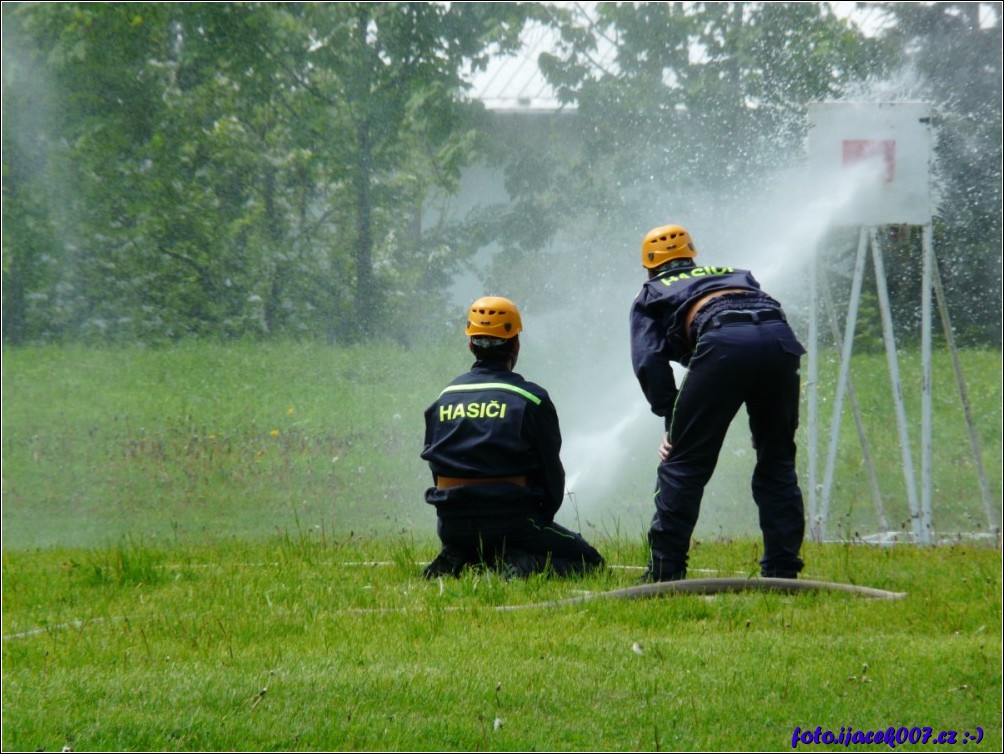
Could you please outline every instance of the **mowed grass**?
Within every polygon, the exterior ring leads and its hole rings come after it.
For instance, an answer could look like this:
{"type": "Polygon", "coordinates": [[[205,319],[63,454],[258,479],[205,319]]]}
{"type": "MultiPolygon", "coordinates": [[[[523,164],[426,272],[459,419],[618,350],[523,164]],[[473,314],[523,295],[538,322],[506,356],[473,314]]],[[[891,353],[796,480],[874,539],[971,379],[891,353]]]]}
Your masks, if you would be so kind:
{"type": "MultiPolygon", "coordinates": [[[[420,458],[424,410],[444,384],[471,365],[461,342],[406,349],[391,345],[332,347],[315,344],[187,344],[165,349],[46,347],[3,350],[3,547],[112,546],[125,534],[153,543],[202,543],[208,539],[262,537],[311,529],[327,534],[389,535],[434,529],[434,513],[421,499],[431,475],[420,458]]],[[[934,356],[932,510],[937,537],[987,531],[989,522],[949,355],[941,348],[934,356]]],[[[909,503],[885,354],[856,355],[850,371],[890,529],[911,532],[909,503]]],[[[757,531],[749,487],[753,456],[743,413],[734,422],[708,492],[697,533],[702,539],[742,535],[757,531]]],[[[575,500],[566,501],[562,523],[579,526],[588,537],[643,527],[650,517],[656,439],[642,451],[628,453],[615,471],[616,482],[604,497],[605,513],[573,511],[575,500]]],[[[1002,372],[1000,351],[968,350],[960,355],[995,519],[1000,525],[1002,372]]],[[[829,536],[850,539],[880,529],[864,457],[846,401],[829,511],[829,536]]],[[[583,417],[595,409],[570,398],[591,380],[570,356],[531,349],[519,368],[550,391],[559,410],[567,453],[575,446],[583,417]]],[[[910,421],[913,466],[920,482],[920,357],[907,351],[900,356],[903,395],[910,421]]],[[[820,371],[818,484],[822,482],[839,364],[834,354],[822,353],[820,371]]],[[[800,479],[808,501],[808,410],[804,405],[798,437],[800,479]]],[[[650,436],[659,419],[646,414],[630,437],[650,436]]],[[[611,435],[607,443],[612,454],[629,438],[611,435]]]]}
{"type": "MultiPolygon", "coordinates": [[[[900,601],[873,600],[842,593],[687,595],[627,601],[598,599],[570,606],[533,606],[539,602],[628,586],[639,571],[616,567],[587,579],[506,581],[481,573],[436,583],[419,579],[419,567],[436,549],[404,538],[321,540],[313,536],[162,548],[127,541],[112,549],[9,552],[3,555],[3,750],[328,750],[517,751],[596,750],[791,750],[794,731],[917,729],[956,731],[960,749],[1001,750],[1001,590],[999,550],[970,546],[881,548],[858,545],[806,545],[807,576],[907,593],[900,601]],[[983,737],[961,746],[963,734],[983,737]]],[[[699,544],[693,564],[717,575],[748,574],[756,565],[755,541],[699,544]]],[[[645,556],[640,542],[600,542],[613,565],[636,565],[645,556]]],[[[895,747],[909,752],[940,747],[907,744],[895,747]]]]}
{"type": "Polygon", "coordinates": [[[420,458],[424,408],[451,377],[469,366],[463,355],[403,350],[395,347],[331,348],[313,345],[192,344],[164,350],[55,348],[4,350],[3,451],[4,472],[3,547],[113,545],[123,533],[161,542],[200,542],[210,538],[267,536],[302,526],[371,533],[411,530],[417,517],[430,520],[421,494],[431,478],[420,458]]]}
{"type": "MultiPolygon", "coordinates": [[[[409,350],[390,345],[347,348],[291,344],[182,345],[164,350],[52,348],[3,351],[3,750],[791,750],[793,730],[910,730],[957,731],[957,745],[896,744],[904,750],[1001,749],[1001,556],[999,539],[975,540],[966,535],[986,531],[986,518],[947,354],[936,353],[934,511],[940,547],[805,543],[806,577],[909,593],[902,601],[880,601],[833,593],[786,595],[756,593],[497,609],[616,589],[633,583],[646,556],[643,542],[654,471],[651,452],[627,473],[604,522],[582,519],[584,532],[613,567],[583,580],[506,582],[482,574],[431,584],[418,577],[421,564],[435,555],[434,513],[421,499],[430,475],[420,459],[423,409],[444,383],[470,365],[454,344],[409,350]],[[980,727],[983,739],[961,743],[980,727]]],[[[884,355],[855,357],[852,370],[892,526],[909,531],[902,467],[884,355]]],[[[731,480],[723,462],[726,496],[709,490],[690,575],[755,575],[760,541],[729,529],[737,515],[718,501],[734,496],[745,515],[756,516],[748,497],[749,463],[731,480]]],[[[969,350],[961,355],[998,523],[1001,487],[1001,353],[969,350]]],[[[852,420],[843,420],[830,530],[850,538],[877,528],[852,420]]],[[[919,407],[918,358],[908,353],[901,357],[907,407],[919,407]]],[[[835,381],[836,366],[821,372],[824,421],[835,381]]],[[[734,455],[750,458],[739,418],[734,455]]],[[[562,382],[543,380],[562,412],[562,382]]],[[[537,376],[532,357],[523,372],[537,376]]]]}

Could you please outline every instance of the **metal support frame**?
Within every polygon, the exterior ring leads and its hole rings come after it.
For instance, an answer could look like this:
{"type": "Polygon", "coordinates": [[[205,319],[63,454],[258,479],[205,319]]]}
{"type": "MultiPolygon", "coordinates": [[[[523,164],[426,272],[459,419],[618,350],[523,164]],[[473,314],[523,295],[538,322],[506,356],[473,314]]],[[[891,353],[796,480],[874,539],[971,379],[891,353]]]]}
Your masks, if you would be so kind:
{"type": "Polygon", "coordinates": [[[818,542],[820,538],[817,529],[821,521],[817,511],[818,445],[818,330],[817,320],[818,304],[819,267],[818,254],[813,254],[810,263],[809,277],[810,277],[807,363],[808,373],[807,381],[808,421],[808,476],[809,480],[808,503],[809,533],[818,542]]]}
{"type": "Polygon", "coordinates": [[[829,516],[830,493],[832,486],[836,455],[839,443],[840,422],[842,417],[844,393],[848,380],[853,342],[860,302],[860,296],[868,245],[867,229],[861,228],[855,265],[852,280],[852,286],[844,337],[841,352],[840,366],[831,424],[827,459],[821,491],[819,519],[817,526],[817,540],[822,541],[826,536],[826,528],[829,516]]]}
{"type": "Polygon", "coordinates": [[[911,525],[916,541],[926,544],[930,543],[930,520],[925,521],[918,501],[916,481],[911,451],[906,413],[903,399],[890,303],[882,253],[877,236],[877,229],[873,227],[869,229],[876,278],[876,282],[894,405],[896,413],[904,475],[911,518],[911,525]]]}
{"type": "Polygon", "coordinates": [[[989,532],[999,539],[1001,531],[991,498],[990,490],[984,466],[981,447],[973,419],[969,400],[956,345],[939,268],[934,254],[930,230],[924,237],[931,263],[932,280],[946,339],[952,360],[954,372],[966,423],[972,452],[978,475],[984,507],[987,519],[989,532]]]}
{"type": "Polygon", "coordinates": [[[827,525],[845,394],[851,405],[863,454],[869,471],[873,497],[880,526],[887,532],[889,527],[850,377],[850,365],[867,253],[872,252],[882,327],[895,412],[913,536],[918,543],[931,544],[933,532],[932,507],[932,327],[933,317],[932,292],[937,301],[961,399],[990,532],[999,536],[1000,530],[992,501],[945,300],[944,291],[934,251],[932,225],[922,225],[923,262],[921,352],[922,370],[921,421],[921,474],[919,499],[904,402],[884,263],[876,227],[861,227],[843,339],[839,333],[828,288],[821,278],[818,259],[814,258],[810,272],[810,309],[808,358],[809,464],[809,528],[813,540],[822,541],[827,537],[827,525]],[[818,315],[821,284],[832,334],[841,354],[840,365],[822,482],[818,483],[818,443],[819,421],[818,398],[818,315]]]}
{"type": "MultiPolygon", "coordinates": [[[[876,471],[860,410],[853,387],[853,381],[848,373],[847,384],[847,396],[852,412],[869,481],[869,485],[881,532],[889,532],[890,528],[878,482],[876,471]]],[[[838,350],[843,350],[843,338],[840,332],[834,303],[827,282],[822,280],[823,301],[831,333],[838,350]]]]}

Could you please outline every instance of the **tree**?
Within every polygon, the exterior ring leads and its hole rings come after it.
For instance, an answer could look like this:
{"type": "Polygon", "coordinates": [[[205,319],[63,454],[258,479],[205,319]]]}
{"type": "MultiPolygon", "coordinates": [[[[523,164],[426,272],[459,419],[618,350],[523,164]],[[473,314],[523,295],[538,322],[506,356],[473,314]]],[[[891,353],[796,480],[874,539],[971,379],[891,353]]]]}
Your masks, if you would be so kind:
{"type": "MultiPolygon", "coordinates": [[[[58,266],[72,306],[63,330],[103,337],[177,338],[185,335],[320,332],[343,339],[371,338],[379,330],[408,330],[416,316],[399,303],[418,278],[428,273],[429,245],[416,219],[431,187],[450,188],[476,148],[472,124],[479,108],[464,96],[463,68],[482,65],[489,51],[515,46],[526,11],[522,4],[335,3],[61,4],[4,4],[5,18],[14,18],[35,69],[13,69],[14,91],[27,91],[43,77],[51,82],[53,110],[61,113],[36,140],[37,151],[63,186],[73,186],[71,201],[58,202],[46,221],[62,242],[58,266]]],[[[5,236],[5,335],[22,322],[32,277],[23,267],[37,267],[42,254],[12,256],[5,236]]],[[[448,267],[465,248],[439,253],[434,264],[448,267]]],[[[33,173],[20,195],[35,187],[45,196],[43,176],[33,173]]],[[[15,110],[27,100],[7,96],[6,103],[15,110]]],[[[440,291],[450,281],[433,279],[440,291]]]]}
{"type": "Polygon", "coordinates": [[[716,192],[744,190],[736,177],[776,164],[779,148],[803,139],[804,106],[808,100],[835,97],[847,81],[863,77],[886,59],[880,48],[834,15],[826,3],[600,3],[588,35],[569,34],[568,20],[559,18],[567,49],[541,58],[541,67],[567,101],[577,101],[580,115],[595,122],[593,153],[618,155],[620,179],[674,185],[699,181],[716,192]],[[606,70],[592,63],[598,39],[616,42],[616,56],[606,70]]]}
{"type": "Polygon", "coordinates": [[[467,60],[482,65],[488,44],[506,52],[517,44],[525,13],[519,4],[347,3],[311,5],[303,9],[304,34],[314,41],[298,78],[318,105],[332,110],[326,136],[334,149],[331,160],[346,170],[346,196],[354,211],[353,259],[356,276],[354,295],[354,337],[371,337],[382,320],[388,297],[377,276],[380,252],[387,256],[387,266],[399,275],[407,267],[408,257],[421,249],[421,236],[412,232],[430,187],[454,187],[460,166],[471,160],[470,124],[457,96],[465,84],[460,74],[467,60]]]}
{"type": "MultiPolygon", "coordinates": [[[[934,104],[936,140],[935,154],[940,203],[934,225],[934,247],[942,267],[955,324],[966,341],[1001,343],[1001,244],[1002,222],[1001,170],[1002,161],[1001,110],[1002,19],[1000,3],[939,2],[935,3],[879,3],[890,18],[883,35],[902,52],[903,64],[920,75],[924,96],[934,104]]],[[[915,302],[918,281],[911,288],[915,302]]]]}
{"type": "Polygon", "coordinates": [[[115,166],[134,157],[137,147],[149,137],[158,106],[140,58],[151,53],[153,41],[146,33],[151,27],[136,22],[138,10],[119,8],[98,25],[88,10],[60,4],[4,4],[4,90],[4,220],[4,336],[13,341],[35,336],[57,336],[82,325],[93,303],[87,299],[88,285],[102,286],[93,277],[87,246],[102,243],[102,238],[90,238],[86,228],[107,223],[97,215],[115,216],[115,210],[98,210],[97,202],[111,203],[117,187],[110,190],[89,178],[118,179],[107,157],[116,154],[115,166]],[[94,69],[85,72],[78,63],[89,56],[94,69]]]}
{"type": "MultiPolygon", "coordinates": [[[[848,98],[873,99],[907,65],[922,74],[907,96],[933,101],[937,112],[937,165],[942,199],[935,225],[935,244],[945,264],[946,284],[962,330],[987,342],[1000,342],[1001,23],[999,3],[869,3],[887,9],[886,24],[868,33],[835,14],[828,3],[604,3],[585,16],[579,8],[553,7],[548,15],[562,42],[540,58],[540,66],[567,106],[575,108],[574,133],[582,136],[581,148],[547,171],[545,183],[519,179],[549,156],[534,153],[534,143],[524,143],[509,164],[510,184],[523,196],[540,197],[564,222],[550,227],[550,269],[588,269],[594,277],[619,267],[610,263],[607,249],[635,247],[638,233],[671,206],[674,217],[724,218],[755,199],[771,179],[804,159],[806,102],[848,98]]],[[[896,229],[887,235],[893,303],[912,335],[919,295],[918,235],[896,229]]],[[[498,269],[531,268],[525,250],[496,257],[498,269]]]]}
{"type": "MultiPolygon", "coordinates": [[[[561,38],[555,49],[540,56],[540,68],[566,105],[575,109],[572,128],[582,147],[547,172],[545,184],[516,180],[529,167],[549,158],[527,143],[509,165],[510,183],[526,195],[560,197],[550,205],[565,223],[556,229],[550,269],[587,270],[593,286],[598,276],[634,274],[633,268],[611,260],[609,249],[635,248],[640,234],[671,207],[674,217],[718,218],[762,194],[769,179],[804,160],[805,104],[810,100],[835,98],[849,83],[886,68],[893,59],[888,44],[869,38],[822,3],[598,3],[594,13],[583,16],[576,7],[549,7],[549,19],[561,38]]],[[[498,265],[513,266],[500,256],[498,265]]]]}
{"type": "Polygon", "coordinates": [[[3,5],[3,109],[4,113],[3,146],[3,334],[4,341],[17,344],[41,334],[40,317],[32,303],[30,292],[53,289],[59,271],[48,261],[55,258],[57,244],[50,231],[51,223],[47,204],[43,200],[42,182],[32,178],[43,175],[49,167],[42,144],[30,135],[44,132],[43,125],[52,115],[30,106],[32,90],[16,83],[29,79],[40,62],[23,52],[18,43],[20,28],[16,18],[12,18],[3,5]]]}

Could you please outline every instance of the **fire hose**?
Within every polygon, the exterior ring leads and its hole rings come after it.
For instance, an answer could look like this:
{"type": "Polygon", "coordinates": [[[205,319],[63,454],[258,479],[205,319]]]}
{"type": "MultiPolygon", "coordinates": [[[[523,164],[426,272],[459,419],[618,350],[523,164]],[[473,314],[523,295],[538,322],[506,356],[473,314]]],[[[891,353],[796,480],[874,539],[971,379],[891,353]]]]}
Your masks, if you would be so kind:
{"type": "Polygon", "coordinates": [[[495,609],[505,611],[530,608],[555,607],[578,604],[598,599],[642,599],[674,594],[689,594],[710,595],[739,592],[770,592],[791,594],[801,592],[842,592],[873,599],[897,600],[907,597],[906,592],[895,592],[857,585],[819,581],[761,577],[757,578],[706,578],[650,583],[602,592],[591,593],[569,598],[522,605],[501,606],[495,609]]]}

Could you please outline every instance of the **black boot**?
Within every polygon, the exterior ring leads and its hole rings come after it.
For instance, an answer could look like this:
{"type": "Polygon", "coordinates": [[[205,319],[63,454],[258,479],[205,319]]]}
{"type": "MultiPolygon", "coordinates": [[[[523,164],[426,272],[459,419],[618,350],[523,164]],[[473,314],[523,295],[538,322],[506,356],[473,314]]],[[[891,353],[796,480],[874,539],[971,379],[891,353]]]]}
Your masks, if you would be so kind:
{"type": "Polygon", "coordinates": [[[675,581],[683,580],[686,576],[686,566],[673,562],[653,559],[648,565],[640,580],[640,583],[649,583],[675,581]]]}
{"type": "Polygon", "coordinates": [[[497,560],[497,569],[506,579],[519,578],[526,578],[532,574],[544,571],[548,562],[545,557],[514,548],[507,547],[502,557],[497,560]]]}
{"type": "Polygon", "coordinates": [[[445,545],[435,559],[424,568],[422,572],[423,577],[430,580],[445,576],[458,577],[464,568],[470,562],[462,550],[450,545],[445,545]]]}

